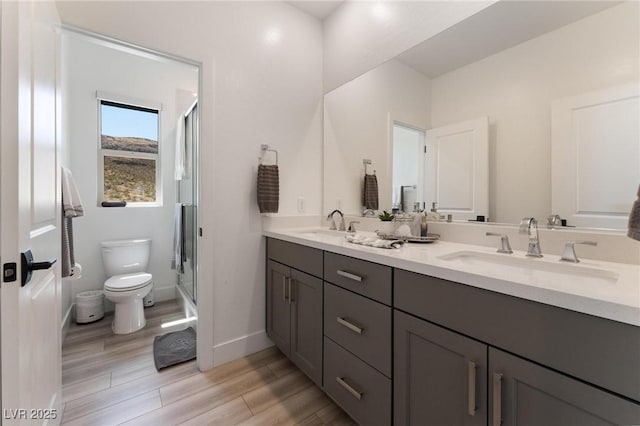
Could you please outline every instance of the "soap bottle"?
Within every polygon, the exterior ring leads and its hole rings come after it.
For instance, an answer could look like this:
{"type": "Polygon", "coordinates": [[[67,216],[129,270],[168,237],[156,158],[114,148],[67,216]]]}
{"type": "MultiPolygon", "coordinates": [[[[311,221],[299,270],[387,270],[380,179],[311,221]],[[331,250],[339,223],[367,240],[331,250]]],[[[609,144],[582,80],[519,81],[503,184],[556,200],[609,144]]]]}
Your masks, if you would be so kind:
{"type": "Polygon", "coordinates": [[[421,221],[420,222],[420,236],[423,237],[427,237],[428,235],[427,213],[425,210],[420,216],[421,221]]]}

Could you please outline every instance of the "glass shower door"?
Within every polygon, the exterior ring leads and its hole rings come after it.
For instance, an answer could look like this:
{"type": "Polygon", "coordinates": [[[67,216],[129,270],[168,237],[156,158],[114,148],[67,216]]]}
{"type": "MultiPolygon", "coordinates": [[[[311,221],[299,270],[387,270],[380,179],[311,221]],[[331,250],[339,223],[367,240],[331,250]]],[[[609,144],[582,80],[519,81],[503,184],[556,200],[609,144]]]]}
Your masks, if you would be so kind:
{"type": "Polygon", "coordinates": [[[197,163],[196,158],[198,139],[198,126],[197,103],[185,117],[185,150],[184,154],[185,162],[185,174],[182,180],[177,181],[177,202],[182,204],[182,273],[178,273],[178,283],[195,304],[197,300],[197,187],[197,163]]]}

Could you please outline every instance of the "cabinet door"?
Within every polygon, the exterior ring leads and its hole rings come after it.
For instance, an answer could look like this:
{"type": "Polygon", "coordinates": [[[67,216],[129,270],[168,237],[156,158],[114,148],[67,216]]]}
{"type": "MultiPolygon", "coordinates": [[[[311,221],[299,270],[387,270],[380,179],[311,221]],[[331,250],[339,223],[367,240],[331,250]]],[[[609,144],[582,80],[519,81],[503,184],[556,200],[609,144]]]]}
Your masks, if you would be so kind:
{"type": "Polygon", "coordinates": [[[290,356],[291,360],[319,386],[322,387],[322,340],[323,336],[322,325],[322,313],[323,299],[322,280],[296,270],[291,269],[291,349],[290,356]]]}
{"type": "Polygon", "coordinates": [[[396,310],[394,314],[394,425],[486,425],[486,402],[487,346],[463,336],[396,310]]]}
{"type": "Polygon", "coordinates": [[[269,260],[267,264],[267,307],[266,312],[267,334],[286,356],[290,356],[291,316],[289,286],[290,288],[290,268],[276,262],[269,260]]]}
{"type": "Polygon", "coordinates": [[[640,405],[520,358],[490,347],[489,353],[490,389],[491,400],[489,404],[490,424],[507,426],[512,425],[524,426],[531,425],[559,426],[622,425],[640,425],[640,405]]]}

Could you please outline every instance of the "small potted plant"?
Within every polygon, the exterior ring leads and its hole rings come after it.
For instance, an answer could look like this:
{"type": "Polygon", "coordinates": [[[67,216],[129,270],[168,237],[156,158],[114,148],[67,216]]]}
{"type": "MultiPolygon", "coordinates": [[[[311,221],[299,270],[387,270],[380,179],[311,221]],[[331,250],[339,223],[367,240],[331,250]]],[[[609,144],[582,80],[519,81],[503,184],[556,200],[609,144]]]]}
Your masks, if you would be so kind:
{"type": "Polygon", "coordinates": [[[380,232],[384,233],[385,234],[392,234],[393,232],[393,224],[392,222],[395,216],[385,210],[383,212],[378,215],[378,216],[382,223],[381,222],[381,227],[380,232]]]}

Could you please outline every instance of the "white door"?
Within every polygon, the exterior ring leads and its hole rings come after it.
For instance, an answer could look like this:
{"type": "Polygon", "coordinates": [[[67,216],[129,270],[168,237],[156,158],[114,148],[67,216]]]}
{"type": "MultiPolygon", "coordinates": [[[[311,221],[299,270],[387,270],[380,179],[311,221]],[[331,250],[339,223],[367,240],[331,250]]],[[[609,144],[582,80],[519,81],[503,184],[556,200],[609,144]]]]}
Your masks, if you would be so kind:
{"type": "Polygon", "coordinates": [[[488,144],[489,135],[488,122],[488,116],[472,120],[431,129],[426,132],[425,184],[425,200],[428,209],[432,202],[436,202],[440,213],[453,215],[454,220],[463,220],[474,219],[478,216],[488,217],[488,144]]]}
{"type": "Polygon", "coordinates": [[[22,287],[20,253],[30,249],[36,263],[59,258],[61,241],[60,225],[59,121],[59,22],[54,3],[34,1],[1,2],[0,87],[0,231],[1,237],[0,256],[4,271],[0,291],[0,317],[2,401],[2,424],[56,424],[60,422],[61,356],[60,327],[60,272],[58,263],[47,269],[34,271],[30,281],[22,287]],[[12,282],[9,268],[12,263],[17,263],[17,279],[12,282]]]}
{"type": "Polygon", "coordinates": [[[569,225],[602,228],[626,229],[629,215],[640,181],[640,87],[638,82],[627,84],[556,100],[552,104],[552,213],[567,219],[569,225]]]}

